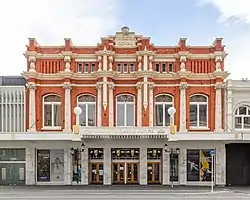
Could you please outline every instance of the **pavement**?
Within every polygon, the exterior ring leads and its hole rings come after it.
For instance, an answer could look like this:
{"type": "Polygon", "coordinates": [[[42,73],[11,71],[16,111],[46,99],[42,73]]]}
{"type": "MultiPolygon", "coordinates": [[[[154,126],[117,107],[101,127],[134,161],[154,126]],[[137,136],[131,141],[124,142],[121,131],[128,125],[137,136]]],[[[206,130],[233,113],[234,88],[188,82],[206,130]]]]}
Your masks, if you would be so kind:
{"type": "Polygon", "coordinates": [[[161,200],[165,199],[170,200],[181,200],[185,199],[196,200],[209,200],[213,199],[218,200],[246,199],[250,200],[250,188],[216,188],[212,193],[209,187],[176,187],[172,190],[170,187],[162,186],[164,187],[158,186],[155,187],[151,186],[131,186],[127,187],[121,186],[64,186],[27,186],[19,187],[17,186],[9,187],[0,186],[0,200],[4,199],[9,200],[68,200],[68,199],[73,200],[102,200],[100,199],[109,200],[117,199],[120,200],[161,200]]]}

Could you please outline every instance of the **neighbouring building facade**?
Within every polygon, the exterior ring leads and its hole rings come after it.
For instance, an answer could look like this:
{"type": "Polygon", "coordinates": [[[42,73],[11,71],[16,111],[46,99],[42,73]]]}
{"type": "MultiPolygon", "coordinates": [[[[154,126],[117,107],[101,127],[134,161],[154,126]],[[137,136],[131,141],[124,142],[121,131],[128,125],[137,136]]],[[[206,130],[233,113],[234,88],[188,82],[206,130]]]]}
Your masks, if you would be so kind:
{"type": "Polygon", "coordinates": [[[22,132],[26,132],[26,87],[25,89],[26,80],[21,76],[15,76],[9,77],[1,76],[0,79],[0,130],[1,134],[0,149],[0,185],[21,185],[25,184],[26,159],[25,154],[25,145],[18,146],[18,141],[16,144],[13,133],[22,132]]]}
{"type": "Polygon", "coordinates": [[[221,38],[216,38],[211,46],[188,46],[185,38],[181,38],[176,46],[155,46],[149,38],[131,32],[127,27],[123,27],[119,32],[112,36],[101,38],[101,42],[95,46],[75,46],[70,39],[66,38],[63,46],[40,46],[34,38],[30,38],[25,55],[27,59],[27,70],[22,73],[27,80],[26,105],[26,130],[21,129],[17,134],[3,134],[6,142],[2,145],[15,144],[16,147],[25,148],[26,165],[25,170],[25,184],[29,185],[56,184],[71,185],[77,182],[76,175],[80,173],[80,184],[84,185],[93,184],[102,184],[106,185],[119,184],[206,185],[211,185],[212,160],[210,150],[215,150],[214,163],[214,176],[215,184],[221,186],[226,185],[226,144],[237,140],[238,135],[224,127],[231,122],[223,113],[227,112],[229,108],[226,98],[227,92],[224,81],[228,74],[224,69],[224,60],[226,56],[221,38]],[[169,134],[170,117],[168,113],[168,107],[176,107],[176,112],[173,120],[176,127],[177,134],[169,134]],[[73,127],[76,123],[80,125],[79,134],[73,134],[73,127]],[[75,107],[81,107],[81,114],[77,117],[74,112],[75,107]]]}

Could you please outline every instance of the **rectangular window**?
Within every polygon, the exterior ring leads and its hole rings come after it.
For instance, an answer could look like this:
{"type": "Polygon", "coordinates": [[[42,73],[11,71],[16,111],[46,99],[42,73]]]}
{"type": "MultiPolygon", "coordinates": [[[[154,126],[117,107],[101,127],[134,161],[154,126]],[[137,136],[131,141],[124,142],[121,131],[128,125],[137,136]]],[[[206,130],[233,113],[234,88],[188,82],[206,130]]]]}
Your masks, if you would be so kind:
{"type": "Polygon", "coordinates": [[[207,105],[199,105],[199,127],[207,127],[207,105]]]}
{"type": "Polygon", "coordinates": [[[210,154],[210,149],[194,149],[190,150],[191,149],[187,150],[187,181],[201,181],[199,182],[211,181],[212,163],[212,157],[210,154]]]}
{"type": "Polygon", "coordinates": [[[123,104],[117,104],[117,126],[125,126],[125,105],[123,104]]]}
{"type": "Polygon", "coordinates": [[[77,66],[77,71],[78,73],[82,73],[82,63],[78,63],[77,66]]]}
{"type": "Polygon", "coordinates": [[[93,148],[89,149],[89,158],[90,160],[97,159],[103,159],[104,157],[103,148],[98,148],[92,149],[93,148]]]}
{"type": "Polygon", "coordinates": [[[84,65],[84,73],[88,73],[89,71],[89,65],[90,64],[86,63],[84,65]]]}
{"type": "Polygon", "coordinates": [[[168,72],[167,71],[166,63],[162,63],[162,72],[164,73],[168,72]]]}
{"type": "Polygon", "coordinates": [[[198,106],[196,105],[192,105],[191,103],[190,108],[190,126],[193,127],[197,127],[198,123],[198,106]]]}
{"type": "Polygon", "coordinates": [[[54,114],[53,118],[54,116],[54,120],[53,123],[54,121],[54,126],[61,126],[61,105],[53,105],[53,116],[54,114]]]}
{"type": "Polygon", "coordinates": [[[121,73],[121,64],[119,63],[117,63],[117,72],[120,73],[121,73]]]}
{"type": "Polygon", "coordinates": [[[128,73],[128,67],[127,63],[124,63],[123,66],[123,73],[128,73]]]}
{"type": "Polygon", "coordinates": [[[79,117],[79,125],[82,126],[87,126],[87,124],[86,119],[87,121],[86,116],[86,112],[87,108],[86,110],[86,104],[81,104],[77,105],[82,109],[82,112],[80,116],[79,117]]]}
{"type": "Polygon", "coordinates": [[[172,152],[170,154],[170,181],[174,181],[176,182],[178,181],[179,169],[179,154],[172,152]]]}
{"type": "Polygon", "coordinates": [[[169,63],[169,72],[174,72],[174,67],[173,63],[169,63]]]}
{"type": "Polygon", "coordinates": [[[155,106],[156,107],[155,114],[155,125],[158,126],[163,126],[163,104],[160,104],[155,106]]]}
{"type": "Polygon", "coordinates": [[[158,63],[155,64],[156,68],[156,72],[160,72],[160,64],[158,63]]]}
{"type": "Polygon", "coordinates": [[[95,72],[96,65],[97,64],[93,63],[91,65],[91,71],[92,73],[95,72]]]}
{"type": "Polygon", "coordinates": [[[88,126],[95,126],[95,114],[96,116],[95,109],[95,104],[88,104],[88,126]]]}
{"type": "Polygon", "coordinates": [[[127,104],[126,107],[126,126],[134,126],[134,105],[132,104],[127,104]]]}
{"type": "Polygon", "coordinates": [[[134,63],[130,63],[130,73],[133,73],[134,71],[134,63]]]}

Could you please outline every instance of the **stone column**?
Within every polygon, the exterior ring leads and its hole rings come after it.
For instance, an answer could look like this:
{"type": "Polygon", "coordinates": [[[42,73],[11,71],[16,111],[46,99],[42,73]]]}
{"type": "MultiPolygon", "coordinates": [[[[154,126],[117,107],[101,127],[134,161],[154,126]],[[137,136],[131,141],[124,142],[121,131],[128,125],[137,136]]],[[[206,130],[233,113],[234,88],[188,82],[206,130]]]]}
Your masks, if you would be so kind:
{"type": "Polygon", "coordinates": [[[163,152],[162,167],[162,174],[163,172],[162,177],[163,177],[162,182],[163,185],[168,185],[170,182],[170,157],[169,153],[164,151],[164,150],[163,148],[163,152]]]}
{"type": "Polygon", "coordinates": [[[113,127],[114,125],[114,94],[113,96],[114,85],[115,84],[111,83],[109,85],[109,127],[113,127]]]}
{"type": "Polygon", "coordinates": [[[179,160],[179,184],[182,185],[186,185],[187,181],[187,150],[185,149],[180,149],[179,160]]]}
{"type": "Polygon", "coordinates": [[[217,83],[215,86],[216,93],[215,97],[216,95],[215,104],[215,132],[222,132],[222,95],[221,91],[223,87],[223,84],[221,83],[217,83]]]}
{"type": "Polygon", "coordinates": [[[73,172],[72,165],[72,156],[70,152],[70,150],[71,149],[67,148],[65,149],[64,150],[64,184],[67,185],[71,185],[72,183],[72,175],[73,177],[72,170],[73,172]]]}
{"type": "Polygon", "coordinates": [[[146,147],[142,147],[141,149],[140,147],[140,185],[147,185],[147,149],[146,147]]]}
{"type": "Polygon", "coordinates": [[[29,90],[29,126],[27,131],[30,132],[36,132],[36,100],[35,96],[36,84],[34,83],[28,83],[27,86],[29,90]]]}
{"type": "Polygon", "coordinates": [[[153,112],[154,108],[154,90],[153,92],[154,88],[154,84],[149,84],[149,127],[153,127],[154,125],[154,119],[153,115],[155,114],[153,112]]]}
{"type": "Polygon", "coordinates": [[[98,83],[96,87],[97,89],[97,127],[101,127],[102,125],[102,95],[101,84],[98,83]]]}
{"type": "Polygon", "coordinates": [[[186,123],[186,93],[187,83],[181,83],[180,86],[180,128],[179,132],[187,132],[186,123]]]}
{"type": "Polygon", "coordinates": [[[143,70],[146,71],[148,70],[148,56],[149,55],[145,54],[143,56],[143,70]]]}
{"type": "Polygon", "coordinates": [[[233,105],[232,107],[233,103],[232,105],[233,101],[233,91],[229,89],[227,91],[227,99],[226,104],[225,106],[227,107],[226,112],[226,124],[225,129],[226,127],[227,131],[232,132],[233,128],[234,130],[233,125],[233,105]]]}
{"type": "Polygon", "coordinates": [[[137,127],[141,127],[142,125],[142,86],[139,82],[139,84],[137,84],[137,127]]]}
{"type": "Polygon", "coordinates": [[[26,185],[35,185],[36,183],[36,178],[35,174],[36,170],[36,161],[35,156],[36,158],[36,153],[35,148],[29,147],[28,146],[25,150],[26,160],[26,171],[25,175],[26,179],[26,185]]]}
{"type": "Polygon", "coordinates": [[[65,117],[64,132],[71,132],[71,88],[72,88],[70,83],[64,83],[63,87],[65,90],[65,117]]]}
{"type": "Polygon", "coordinates": [[[81,174],[81,185],[88,185],[89,183],[89,175],[88,177],[89,171],[89,164],[88,153],[88,149],[86,146],[84,152],[81,152],[81,165],[82,169],[81,174]]]}
{"type": "Polygon", "coordinates": [[[226,151],[224,143],[223,145],[218,148],[216,148],[215,165],[215,184],[219,186],[225,186],[226,184],[226,151]]]}
{"type": "Polygon", "coordinates": [[[111,147],[105,147],[104,150],[104,185],[111,185],[111,147]]]}

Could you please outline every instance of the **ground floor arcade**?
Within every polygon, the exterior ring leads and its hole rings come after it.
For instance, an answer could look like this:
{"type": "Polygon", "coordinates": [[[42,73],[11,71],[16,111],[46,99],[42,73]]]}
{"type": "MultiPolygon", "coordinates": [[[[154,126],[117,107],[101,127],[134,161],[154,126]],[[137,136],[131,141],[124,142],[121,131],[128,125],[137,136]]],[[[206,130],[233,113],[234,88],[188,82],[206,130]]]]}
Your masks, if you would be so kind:
{"type": "Polygon", "coordinates": [[[215,150],[216,154],[214,158],[214,179],[216,185],[226,185],[226,155],[224,143],[216,141],[182,141],[170,142],[164,139],[152,139],[148,138],[132,139],[94,139],[90,138],[79,141],[17,141],[1,142],[0,158],[0,184],[53,185],[66,185],[79,184],[83,185],[96,184],[102,185],[123,184],[137,184],[142,185],[155,184],[168,185],[172,184],[181,185],[211,185],[211,176],[212,162],[210,152],[211,148],[215,150]],[[80,146],[84,143],[84,149],[80,146]]]}

